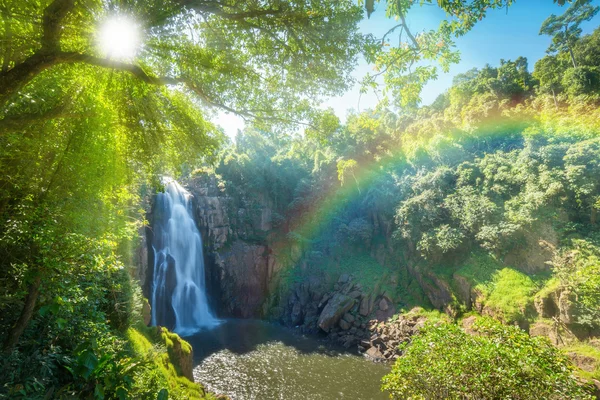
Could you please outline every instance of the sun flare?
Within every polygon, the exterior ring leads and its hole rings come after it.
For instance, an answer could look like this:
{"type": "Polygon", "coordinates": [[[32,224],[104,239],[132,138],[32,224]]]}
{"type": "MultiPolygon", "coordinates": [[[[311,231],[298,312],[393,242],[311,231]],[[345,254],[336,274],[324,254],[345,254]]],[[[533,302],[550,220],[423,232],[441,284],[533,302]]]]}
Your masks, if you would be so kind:
{"type": "Polygon", "coordinates": [[[104,22],[100,28],[99,35],[99,43],[101,51],[105,56],[114,59],[125,60],[134,58],[140,45],[140,33],[139,26],[135,21],[130,18],[122,16],[118,16],[109,19],[104,22]]]}

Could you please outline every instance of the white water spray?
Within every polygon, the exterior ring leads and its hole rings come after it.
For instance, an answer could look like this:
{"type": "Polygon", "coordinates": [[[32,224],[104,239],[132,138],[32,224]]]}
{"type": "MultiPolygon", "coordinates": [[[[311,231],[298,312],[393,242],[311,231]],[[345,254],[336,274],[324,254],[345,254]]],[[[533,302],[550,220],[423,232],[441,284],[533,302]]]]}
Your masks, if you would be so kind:
{"type": "Polygon", "coordinates": [[[189,335],[204,327],[209,327],[218,324],[218,320],[213,316],[207,301],[202,240],[193,218],[191,202],[192,195],[174,180],[165,177],[165,192],[157,194],[155,202],[153,230],[154,270],[152,289],[152,325],[172,326],[175,332],[184,335],[189,335]]]}

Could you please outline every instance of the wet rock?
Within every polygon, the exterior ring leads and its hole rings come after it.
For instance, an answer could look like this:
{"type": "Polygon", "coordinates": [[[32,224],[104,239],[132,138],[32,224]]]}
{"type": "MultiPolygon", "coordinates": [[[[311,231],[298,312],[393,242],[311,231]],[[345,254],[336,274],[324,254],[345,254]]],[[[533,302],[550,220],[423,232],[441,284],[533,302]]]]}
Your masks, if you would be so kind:
{"type": "Polygon", "coordinates": [[[318,324],[319,327],[326,332],[329,332],[332,327],[338,323],[344,313],[353,307],[356,301],[352,298],[346,295],[337,292],[327,303],[324,308],[319,317],[318,324]]]}

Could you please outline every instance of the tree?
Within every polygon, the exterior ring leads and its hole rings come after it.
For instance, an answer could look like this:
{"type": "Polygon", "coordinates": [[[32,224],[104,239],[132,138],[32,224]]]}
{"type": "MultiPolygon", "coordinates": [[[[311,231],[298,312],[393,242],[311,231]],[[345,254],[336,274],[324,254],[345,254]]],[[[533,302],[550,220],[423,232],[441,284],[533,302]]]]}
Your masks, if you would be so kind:
{"type": "Polygon", "coordinates": [[[552,36],[552,43],[548,49],[549,53],[568,51],[574,68],[578,66],[573,52],[573,48],[580,36],[582,31],[580,25],[582,22],[591,20],[597,13],[600,10],[600,6],[591,6],[591,0],[581,0],[573,3],[560,17],[553,14],[543,22],[539,33],[552,36]]]}
{"type": "Polygon", "coordinates": [[[131,75],[147,84],[177,87],[193,95],[207,106],[220,108],[252,120],[265,121],[267,117],[280,123],[298,122],[310,116],[307,99],[317,100],[320,96],[340,93],[345,87],[361,44],[361,37],[356,30],[356,25],[361,16],[358,6],[349,1],[303,2],[283,2],[276,0],[261,2],[183,0],[118,2],[78,2],[74,0],[63,0],[24,2],[12,0],[4,8],[6,24],[3,34],[15,47],[7,46],[1,54],[0,91],[0,104],[5,104],[42,72],[62,64],[85,64],[131,75]],[[121,14],[133,16],[143,28],[144,43],[136,59],[131,62],[112,59],[105,54],[100,54],[94,42],[95,31],[102,19],[121,14]]]}
{"type": "MultiPolygon", "coordinates": [[[[368,34],[365,58],[373,65],[374,73],[367,74],[362,81],[362,93],[371,90],[378,91],[383,78],[383,93],[382,104],[387,106],[391,103],[400,107],[416,106],[420,101],[420,93],[427,82],[438,77],[438,68],[447,73],[451,65],[460,61],[460,54],[455,48],[454,39],[465,35],[492,10],[507,8],[513,4],[514,0],[482,0],[478,1],[426,0],[362,0],[368,17],[375,12],[375,4],[385,5],[386,17],[399,21],[380,38],[368,34]],[[446,13],[447,17],[441,21],[436,30],[416,32],[409,25],[411,8],[418,6],[436,6],[446,13]]],[[[565,0],[553,0],[561,6],[565,4],[565,0]]],[[[574,5],[582,2],[577,0],[574,5]]]]}
{"type": "Polygon", "coordinates": [[[3,190],[0,196],[0,247],[3,251],[2,270],[10,289],[11,301],[22,310],[7,335],[3,348],[10,351],[18,342],[35,311],[38,298],[47,298],[43,290],[71,267],[74,259],[64,260],[59,243],[72,243],[70,234],[80,235],[90,241],[109,241],[111,252],[132,235],[127,226],[128,208],[135,208],[133,196],[142,179],[157,172],[176,171],[184,164],[212,160],[222,137],[205,118],[197,103],[234,112],[259,124],[304,124],[316,114],[311,106],[323,95],[338,93],[345,88],[362,40],[355,27],[361,16],[359,7],[350,1],[306,2],[258,2],[181,0],[159,1],[105,2],[66,0],[9,1],[2,3],[0,33],[3,45],[0,51],[0,160],[4,174],[0,181],[3,190]],[[143,32],[144,44],[132,60],[114,59],[100,51],[95,44],[96,29],[103,20],[124,14],[135,19],[143,32]]]}
{"type": "Polygon", "coordinates": [[[533,76],[540,81],[539,88],[542,93],[551,93],[556,107],[558,107],[556,96],[562,89],[561,82],[561,78],[566,68],[560,61],[558,57],[554,56],[545,56],[545,57],[537,61],[535,65],[533,75],[533,76]]]}

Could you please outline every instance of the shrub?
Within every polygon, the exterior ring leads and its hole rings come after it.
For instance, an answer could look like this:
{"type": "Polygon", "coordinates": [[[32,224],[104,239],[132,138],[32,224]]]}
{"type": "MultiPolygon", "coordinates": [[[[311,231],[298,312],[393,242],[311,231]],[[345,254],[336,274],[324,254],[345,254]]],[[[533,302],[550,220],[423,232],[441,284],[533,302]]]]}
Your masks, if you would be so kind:
{"type": "Polygon", "coordinates": [[[480,318],[473,324],[474,335],[468,334],[454,324],[429,325],[409,344],[404,346],[404,354],[395,364],[391,373],[383,378],[383,389],[391,392],[391,398],[400,399],[537,399],[593,399],[586,387],[580,385],[573,374],[573,368],[566,357],[545,338],[531,336],[516,327],[502,325],[487,318],[480,318]]]}

